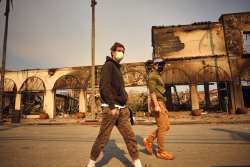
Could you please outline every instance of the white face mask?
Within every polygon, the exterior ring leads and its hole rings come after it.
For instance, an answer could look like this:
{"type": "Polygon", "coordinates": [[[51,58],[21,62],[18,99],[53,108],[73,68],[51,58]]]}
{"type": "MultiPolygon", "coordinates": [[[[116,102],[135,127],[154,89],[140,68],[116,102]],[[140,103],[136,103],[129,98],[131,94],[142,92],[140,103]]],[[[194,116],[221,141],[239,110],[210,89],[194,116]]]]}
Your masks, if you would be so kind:
{"type": "Polygon", "coordinates": [[[120,52],[116,51],[115,53],[115,57],[117,61],[121,61],[124,57],[124,53],[122,52],[120,52]]]}

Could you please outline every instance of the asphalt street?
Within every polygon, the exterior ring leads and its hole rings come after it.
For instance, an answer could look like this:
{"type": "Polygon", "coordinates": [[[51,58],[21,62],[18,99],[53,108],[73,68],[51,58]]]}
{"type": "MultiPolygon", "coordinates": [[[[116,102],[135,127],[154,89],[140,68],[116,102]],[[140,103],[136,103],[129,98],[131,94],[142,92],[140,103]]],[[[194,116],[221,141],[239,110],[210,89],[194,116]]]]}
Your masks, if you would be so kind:
{"type": "MultiPolygon", "coordinates": [[[[250,124],[205,124],[201,125],[197,124],[195,125],[173,125],[166,136],[166,149],[175,155],[176,159],[172,161],[161,160],[152,155],[147,154],[142,144],[142,139],[155,129],[155,125],[137,125],[133,127],[135,131],[136,135],[142,163],[146,166],[155,167],[163,167],[168,166],[175,167],[221,167],[232,166],[230,167],[250,166],[250,124]]],[[[11,126],[13,127],[0,126],[0,167],[81,167],[85,166],[89,158],[89,153],[92,145],[99,130],[99,126],[95,125],[38,125],[36,126],[11,126]]],[[[109,142],[100,156],[97,161],[97,166],[113,167],[132,166],[128,152],[121,136],[115,127],[109,142]]]]}

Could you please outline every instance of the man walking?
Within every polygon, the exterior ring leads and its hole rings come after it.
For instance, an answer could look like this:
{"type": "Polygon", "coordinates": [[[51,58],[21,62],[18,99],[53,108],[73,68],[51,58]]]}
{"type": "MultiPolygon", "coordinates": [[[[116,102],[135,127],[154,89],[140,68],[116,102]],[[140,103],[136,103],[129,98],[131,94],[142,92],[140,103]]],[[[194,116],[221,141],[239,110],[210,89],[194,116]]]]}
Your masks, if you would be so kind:
{"type": "Polygon", "coordinates": [[[103,110],[102,120],[99,133],[96,139],[91,151],[89,163],[88,163],[87,167],[95,167],[96,160],[106,144],[109,140],[110,135],[112,130],[115,125],[123,137],[130,155],[133,161],[134,167],[142,167],[141,163],[139,159],[139,155],[137,147],[136,138],[129,121],[129,114],[130,114],[126,105],[128,96],[125,90],[123,77],[120,68],[121,67],[120,62],[124,58],[125,47],[121,43],[115,42],[111,48],[111,57],[107,57],[105,63],[102,68],[100,78],[100,84],[99,86],[100,90],[100,94],[103,110]]]}
{"type": "Polygon", "coordinates": [[[165,64],[165,63],[162,59],[158,58],[154,59],[152,64],[151,65],[149,60],[145,64],[147,71],[149,72],[147,84],[149,89],[151,99],[151,103],[150,104],[152,112],[154,112],[157,126],[157,129],[151,134],[146,138],[145,137],[143,141],[146,149],[149,154],[153,154],[152,146],[153,140],[157,139],[158,148],[156,154],[157,157],[162,159],[169,160],[173,160],[174,156],[166,151],[165,152],[164,145],[164,140],[166,132],[167,131],[169,130],[169,126],[170,126],[168,118],[167,110],[165,104],[166,99],[165,94],[165,90],[164,83],[161,76],[161,72],[163,71],[165,64]],[[152,66],[152,69],[148,67],[152,66]]]}

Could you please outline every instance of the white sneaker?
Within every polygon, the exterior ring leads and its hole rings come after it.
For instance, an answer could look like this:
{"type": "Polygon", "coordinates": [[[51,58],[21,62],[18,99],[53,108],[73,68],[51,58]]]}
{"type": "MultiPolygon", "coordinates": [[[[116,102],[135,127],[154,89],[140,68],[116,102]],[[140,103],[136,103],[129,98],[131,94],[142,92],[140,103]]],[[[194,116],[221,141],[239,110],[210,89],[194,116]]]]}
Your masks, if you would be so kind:
{"type": "Polygon", "coordinates": [[[96,161],[89,159],[88,165],[85,167],[95,167],[95,165],[96,161]]]}
{"type": "Polygon", "coordinates": [[[140,159],[138,159],[134,161],[134,167],[142,167],[142,165],[140,159]]]}

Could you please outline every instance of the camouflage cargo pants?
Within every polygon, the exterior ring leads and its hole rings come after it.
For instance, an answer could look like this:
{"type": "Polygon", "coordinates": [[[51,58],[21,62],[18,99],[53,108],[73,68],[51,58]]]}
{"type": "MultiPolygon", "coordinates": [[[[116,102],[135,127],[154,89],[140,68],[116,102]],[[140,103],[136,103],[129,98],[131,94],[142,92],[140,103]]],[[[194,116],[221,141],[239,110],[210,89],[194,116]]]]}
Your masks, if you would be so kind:
{"type": "Polygon", "coordinates": [[[116,115],[112,115],[109,108],[105,107],[103,111],[102,120],[99,133],[92,148],[90,157],[92,160],[96,160],[101,152],[102,151],[109,140],[111,132],[114,126],[118,126],[117,127],[125,142],[130,155],[133,160],[137,160],[139,156],[137,147],[136,138],[129,121],[129,114],[130,114],[127,108],[122,109],[118,109],[120,113],[116,115]]]}

